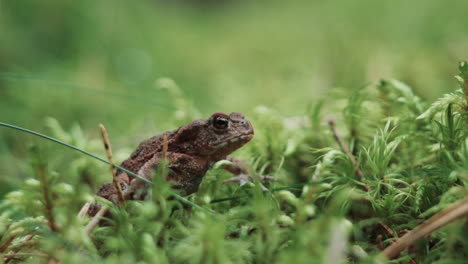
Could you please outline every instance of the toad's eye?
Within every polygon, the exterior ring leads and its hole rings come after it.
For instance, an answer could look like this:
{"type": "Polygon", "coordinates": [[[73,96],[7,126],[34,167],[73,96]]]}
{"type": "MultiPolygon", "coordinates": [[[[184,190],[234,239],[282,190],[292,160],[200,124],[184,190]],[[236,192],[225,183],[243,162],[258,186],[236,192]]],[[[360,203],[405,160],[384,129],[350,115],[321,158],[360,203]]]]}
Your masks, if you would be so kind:
{"type": "Polygon", "coordinates": [[[213,124],[216,129],[226,129],[229,125],[229,119],[225,117],[221,116],[215,116],[213,119],[213,124]]]}

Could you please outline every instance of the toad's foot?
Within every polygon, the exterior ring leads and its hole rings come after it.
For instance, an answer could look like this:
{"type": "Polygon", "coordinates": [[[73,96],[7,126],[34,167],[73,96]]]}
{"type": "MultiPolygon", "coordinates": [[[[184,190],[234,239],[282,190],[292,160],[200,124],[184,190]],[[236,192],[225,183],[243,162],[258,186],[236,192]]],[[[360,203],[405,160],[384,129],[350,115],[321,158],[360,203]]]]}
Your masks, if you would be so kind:
{"type": "MultiPolygon", "coordinates": [[[[224,185],[226,183],[234,183],[238,182],[240,185],[241,186],[245,185],[248,181],[253,182],[253,178],[250,175],[246,174],[239,174],[238,176],[232,177],[223,181],[224,185]]],[[[266,176],[260,175],[262,176],[258,176],[259,180],[262,181],[271,181],[275,180],[274,177],[270,176],[266,176]]],[[[260,182],[260,186],[263,191],[268,191],[268,189],[261,183],[260,182]]]]}

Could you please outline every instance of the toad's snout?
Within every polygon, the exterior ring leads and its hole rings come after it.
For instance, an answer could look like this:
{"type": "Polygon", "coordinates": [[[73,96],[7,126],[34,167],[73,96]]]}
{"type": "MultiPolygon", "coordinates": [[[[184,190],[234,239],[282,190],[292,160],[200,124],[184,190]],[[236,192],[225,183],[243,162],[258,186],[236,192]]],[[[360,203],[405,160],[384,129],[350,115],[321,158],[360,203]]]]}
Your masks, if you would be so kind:
{"type": "Polygon", "coordinates": [[[248,135],[252,135],[254,134],[254,130],[252,125],[249,120],[244,119],[245,117],[242,113],[234,112],[230,114],[230,118],[232,122],[236,124],[236,126],[243,130],[243,134],[248,135]]]}
{"type": "Polygon", "coordinates": [[[252,135],[254,134],[254,130],[252,124],[247,120],[243,119],[241,120],[237,120],[233,121],[236,125],[241,133],[241,134],[246,135],[252,135]]]}
{"type": "Polygon", "coordinates": [[[241,122],[240,120],[240,125],[244,127],[248,133],[248,134],[252,135],[254,134],[254,130],[252,125],[251,125],[250,121],[246,120],[242,120],[241,122]]]}

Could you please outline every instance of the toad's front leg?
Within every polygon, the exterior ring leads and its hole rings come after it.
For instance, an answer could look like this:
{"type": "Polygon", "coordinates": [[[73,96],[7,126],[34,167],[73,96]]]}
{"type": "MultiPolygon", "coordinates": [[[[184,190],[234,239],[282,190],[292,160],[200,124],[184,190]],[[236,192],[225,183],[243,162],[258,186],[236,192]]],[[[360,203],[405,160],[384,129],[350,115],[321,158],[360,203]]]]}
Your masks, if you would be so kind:
{"type": "MultiPolygon", "coordinates": [[[[165,179],[171,182],[171,187],[174,189],[180,190],[180,194],[187,195],[197,191],[198,187],[210,164],[207,160],[202,157],[189,155],[181,153],[168,152],[166,156],[168,173],[165,179]]],[[[151,176],[163,160],[162,153],[157,153],[154,157],[147,162],[139,171],[138,174],[151,181],[151,176]]],[[[128,192],[134,199],[136,198],[131,195],[139,190],[143,190],[149,187],[149,185],[139,179],[133,179],[128,192]]]]}
{"type": "MultiPolygon", "coordinates": [[[[245,185],[248,181],[253,181],[253,179],[248,170],[249,165],[243,161],[234,157],[229,156],[225,159],[233,163],[233,164],[225,166],[224,169],[236,175],[238,175],[237,176],[224,180],[223,184],[224,183],[229,183],[238,182],[241,186],[245,185]]],[[[265,176],[261,175],[263,176],[258,176],[260,181],[269,181],[274,180],[274,178],[270,176],[265,176]]],[[[260,183],[262,190],[266,191],[267,189],[264,185],[260,183]]]]}

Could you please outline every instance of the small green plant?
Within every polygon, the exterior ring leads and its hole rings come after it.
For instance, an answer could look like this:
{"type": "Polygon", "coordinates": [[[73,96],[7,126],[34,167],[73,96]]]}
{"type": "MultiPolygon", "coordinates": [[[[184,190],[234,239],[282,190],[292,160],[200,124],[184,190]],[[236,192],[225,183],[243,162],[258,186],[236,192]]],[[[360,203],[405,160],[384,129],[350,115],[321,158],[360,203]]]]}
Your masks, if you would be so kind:
{"type": "MultiPolygon", "coordinates": [[[[326,98],[311,107],[303,117],[283,117],[273,109],[258,106],[252,120],[256,130],[255,139],[238,153],[252,162],[252,175],[274,175],[277,181],[265,183],[270,191],[263,192],[258,184],[247,184],[241,187],[221,184],[226,175],[221,168],[229,163],[220,160],[206,176],[198,192],[185,198],[179,197],[163,178],[166,171],[162,165],[148,184],[146,199],[139,201],[128,201],[121,208],[101,199],[97,199],[109,207],[109,214],[89,236],[83,231],[88,220],[75,217],[82,205],[91,200],[98,185],[111,179],[105,164],[95,163],[83,155],[70,155],[65,148],[50,149],[40,142],[30,152],[31,159],[29,177],[19,189],[8,194],[0,204],[0,253],[5,262],[120,263],[393,263],[464,263],[468,258],[468,231],[466,217],[437,231],[431,232],[404,251],[399,251],[394,260],[385,260],[380,253],[407,233],[418,229],[419,224],[468,196],[468,173],[467,100],[462,90],[455,91],[430,104],[418,97],[408,85],[392,80],[369,85],[354,92],[342,107],[342,115],[324,120],[323,113],[333,116],[328,107],[338,98],[326,98]]],[[[75,149],[87,154],[99,151],[98,140],[88,140],[83,131],[76,125],[69,130],[63,129],[54,119],[47,119],[50,134],[60,140],[76,145],[75,149]]],[[[199,114],[183,98],[174,83],[164,79],[156,84],[172,90],[180,108],[178,120],[188,120],[199,114]]],[[[460,65],[461,84],[466,85],[466,63],[460,65]]],[[[115,156],[125,158],[125,153],[115,156]]]]}

